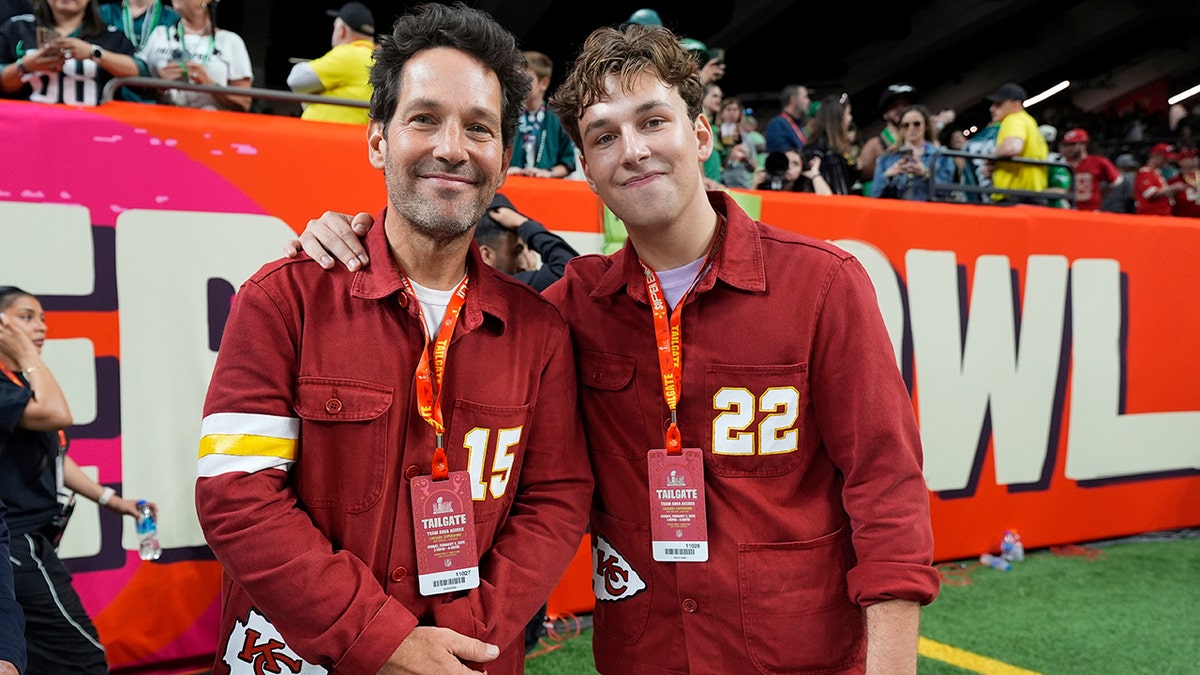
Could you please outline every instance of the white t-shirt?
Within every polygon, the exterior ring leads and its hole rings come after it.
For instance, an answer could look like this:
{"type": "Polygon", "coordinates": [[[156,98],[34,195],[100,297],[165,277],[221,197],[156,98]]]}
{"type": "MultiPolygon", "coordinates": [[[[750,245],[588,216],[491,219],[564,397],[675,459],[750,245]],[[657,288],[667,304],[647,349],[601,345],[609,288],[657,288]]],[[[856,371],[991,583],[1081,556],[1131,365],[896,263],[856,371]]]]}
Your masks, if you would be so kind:
{"type": "Polygon", "coordinates": [[[430,340],[436,340],[446,313],[449,303],[457,288],[445,291],[431,289],[418,284],[410,279],[409,281],[419,303],[422,315],[425,322],[426,333],[430,340]]]}
{"type": "Polygon", "coordinates": [[[664,298],[670,308],[674,309],[696,279],[696,277],[705,261],[707,255],[681,267],[660,272],[656,271],[664,298]]]}
{"type": "MultiPolygon", "coordinates": [[[[186,61],[203,64],[214,84],[223,86],[234,80],[252,78],[252,66],[248,52],[241,37],[232,31],[218,29],[215,36],[184,33],[182,47],[179,38],[183,23],[171,27],[160,25],[152,32],[142,49],[137,55],[147,63],[152,74],[156,76],[159,68],[170,62],[186,61]]],[[[214,96],[208,93],[178,90],[167,90],[167,99],[177,106],[215,110],[220,108],[214,96]]]]}

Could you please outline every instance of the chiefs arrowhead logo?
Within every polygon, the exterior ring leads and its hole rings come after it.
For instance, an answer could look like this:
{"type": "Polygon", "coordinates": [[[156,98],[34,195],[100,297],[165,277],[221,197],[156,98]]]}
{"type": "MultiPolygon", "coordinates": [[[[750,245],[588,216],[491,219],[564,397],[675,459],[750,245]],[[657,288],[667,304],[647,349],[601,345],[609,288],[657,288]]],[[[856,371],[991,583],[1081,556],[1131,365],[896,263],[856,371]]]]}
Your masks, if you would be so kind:
{"type": "Polygon", "coordinates": [[[231,675],[280,675],[284,674],[301,675],[326,675],[329,671],[325,668],[307,663],[287,647],[280,634],[270,621],[256,610],[251,608],[244,624],[240,619],[236,621],[231,634],[228,638],[223,659],[224,664],[229,667],[231,675]]]}
{"type": "Polygon", "coordinates": [[[593,571],[593,591],[598,600],[611,602],[627,599],[646,589],[646,584],[640,576],[610,543],[600,536],[596,536],[593,551],[594,566],[593,571]]]}

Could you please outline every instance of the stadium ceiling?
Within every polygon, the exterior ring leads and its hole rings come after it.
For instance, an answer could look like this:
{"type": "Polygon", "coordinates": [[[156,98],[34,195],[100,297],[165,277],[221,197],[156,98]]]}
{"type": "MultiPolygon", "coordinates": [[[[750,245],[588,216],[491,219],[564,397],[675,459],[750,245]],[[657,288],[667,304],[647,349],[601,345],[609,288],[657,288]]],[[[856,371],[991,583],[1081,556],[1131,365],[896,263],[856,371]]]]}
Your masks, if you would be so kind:
{"type": "Polygon", "coordinates": [[[1200,2],[1173,0],[950,0],[891,2],[877,6],[864,2],[786,2],[782,0],[743,0],[735,2],[601,2],[583,6],[576,2],[483,0],[473,5],[487,11],[520,37],[525,48],[557,52],[556,62],[565,63],[592,27],[624,21],[635,10],[646,6],[656,10],[670,29],[727,51],[728,67],[723,85],[728,95],[773,96],[789,81],[808,85],[820,94],[847,92],[859,104],[857,117],[865,122],[873,118],[880,91],[895,81],[916,85],[928,107],[970,110],[1002,82],[1020,82],[1032,94],[1069,79],[1073,104],[1092,111],[1158,80],[1166,80],[1171,95],[1200,82],[1200,2]]]}
{"type": "MultiPolygon", "coordinates": [[[[727,95],[737,95],[762,107],[776,108],[778,90],[788,83],[806,84],[819,96],[847,92],[855,103],[855,117],[863,127],[877,121],[876,103],[883,88],[896,81],[914,84],[928,107],[986,116],[984,97],[1005,81],[1021,83],[1031,95],[1067,79],[1073,83],[1067,93],[1076,107],[1093,112],[1156,82],[1171,95],[1200,83],[1200,4],[1191,0],[915,0],[876,5],[865,2],[801,2],[778,0],[737,0],[719,3],[674,0],[586,3],[549,0],[479,0],[467,3],[488,12],[517,35],[522,48],[545,52],[556,62],[555,86],[587,34],[596,26],[620,24],[639,8],[654,8],[670,29],[727,51],[727,75],[721,83],[727,95]]],[[[298,56],[296,42],[310,41],[308,57],[328,49],[328,22],[323,10],[340,4],[337,0],[288,2],[272,2],[271,36],[291,32],[290,56],[298,56]],[[298,27],[298,17],[312,16],[313,26],[298,27]],[[279,16],[286,16],[285,26],[277,26],[279,16]]],[[[382,28],[413,3],[367,0],[382,28]]]]}

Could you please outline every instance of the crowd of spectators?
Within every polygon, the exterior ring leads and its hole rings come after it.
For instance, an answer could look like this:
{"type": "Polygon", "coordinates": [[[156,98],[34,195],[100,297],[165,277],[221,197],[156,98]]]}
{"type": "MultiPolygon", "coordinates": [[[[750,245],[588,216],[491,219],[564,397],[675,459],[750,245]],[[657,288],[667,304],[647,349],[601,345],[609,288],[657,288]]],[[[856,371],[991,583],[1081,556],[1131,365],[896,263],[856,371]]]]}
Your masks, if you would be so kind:
{"type": "MultiPolygon", "coordinates": [[[[919,93],[909,84],[897,83],[886,87],[877,106],[882,129],[871,135],[860,135],[852,101],[844,94],[820,97],[810,88],[792,83],[780,91],[778,114],[771,116],[753,184],[754,188],[925,201],[942,201],[1008,205],[1021,203],[1080,210],[1186,216],[1200,215],[1200,176],[1195,169],[1197,144],[1193,131],[1200,125],[1200,104],[1191,109],[1179,104],[1155,113],[1136,106],[1116,112],[1080,110],[1069,103],[1039,105],[1033,112],[1023,109],[1028,94],[1016,83],[1003,83],[990,97],[992,120],[976,129],[948,110],[934,112],[921,105],[919,93]],[[794,180],[799,171],[809,174],[815,167],[833,189],[823,192],[808,182],[794,180]]],[[[753,118],[754,111],[742,109],[741,116],[753,118]]],[[[738,183],[725,181],[726,187],[744,187],[738,183]]]]}
{"type": "MultiPolygon", "coordinates": [[[[991,98],[992,121],[979,130],[956,122],[954,110],[933,112],[920,105],[919,91],[900,82],[884,88],[876,110],[866,106],[864,118],[884,123],[879,133],[862,134],[847,94],[818,96],[807,86],[792,83],[781,88],[778,109],[760,120],[733,92],[722,89],[724,54],[686,36],[680,42],[696,56],[705,88],[704,111],[714,135],[714,152],[702,168],[709,188],[769,189],[884,198],[1000,204],[1025,203],[1088,210],[1185,215],[1200,213],[1200,180],[1193,165],[1200,106],[1190,109],[1178,104],[1160,112],[1133,105],[1117,111],[1083,111],[1067,103],[1042,103],[1032,115],[1021,106],[1025,91],[1016,83],[1004,83],[991,98]]],[[[125,0],[103,3],[99,0],[0,0],[0,95],[43,102],[91,105],[99,103],[104,85],[115,77],[141,75],[196,85],[217,85],[221,91],[193,87],[119,90],[120,98],[209,109],[254,110],[251,99],[226,88],[252,86],[251,60],[239,35],[217,27],[216,0],[125,0]]],[[[365,4],[350,2],[327,14],[334,18],[330,53],[315,60],[297,62],[287,80],[292,92],[368,102],[371,90],[365,72],[375,33],[374,19],[365,4]]],[[[545,106],[553,65],[543,53],[526,51],[529,74],[535,85],[521,117],[522,142],[516,145],[511,173],[550,178],[579,178],[575,149],[545,106]]],[[[302,118],[365,124],[366,107],[305,102],[302,118]]],[[[642,8],[628,18],[629,23],[662,23],[656,11],[642,8]]]]}

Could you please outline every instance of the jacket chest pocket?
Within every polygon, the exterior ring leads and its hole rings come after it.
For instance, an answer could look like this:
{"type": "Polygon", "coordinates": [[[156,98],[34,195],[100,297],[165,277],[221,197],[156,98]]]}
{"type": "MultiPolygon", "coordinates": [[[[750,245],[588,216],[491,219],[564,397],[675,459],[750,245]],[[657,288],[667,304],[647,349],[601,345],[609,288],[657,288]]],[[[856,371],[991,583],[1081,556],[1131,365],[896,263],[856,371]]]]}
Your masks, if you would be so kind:
{"type": "Polygon", "coordinates": [[[493,519],[507,508],[517,491],[532,408],[528,405],[501,406],[484,404],[458,399],[454,405],[452,418],[448,420],[447,441],[448,460],[452,471],[465,470],[470,474],[475,520],[479,523],[493,519]]]}
{"type": "Polygon", "coordinates": [[[333,508],[349,513],[360,513],[372,507],[382,495],[387,469],[387,450],[389,443],[389,411],[394,396],[391,386],[351,379],[316,377],[300,377],[298,383],[295,410],[301,420],[300,450],[295,470],[298,490],[306,506],[313,508],[333,508]]]}
{"type": "Polygon", "coordinates": [[[588,425],[603,425],[604,430],[594,430],[589,433],[588,444],[590,451],[632,458],[645,457],[647,452],[644,416],[635,381],[636,361],[631,357],[582,349],[577,352],[580,401],[588,425]]]}
{"type": "Polygon", "coordinates": [[[715,474],[733,477],[765,477],[782,475],[794,471],[804,460],[806,443],[805,422],[810,412],[806,363],[785,365],[759,365],[751,366],[708,364],[705,374],[705,405],[710,406],[711,432],[706,468],[715,474]]]}

